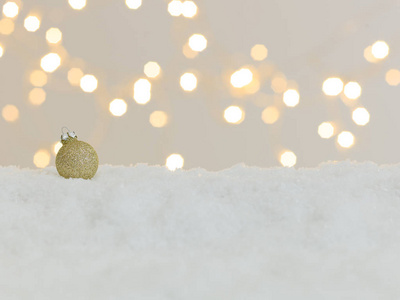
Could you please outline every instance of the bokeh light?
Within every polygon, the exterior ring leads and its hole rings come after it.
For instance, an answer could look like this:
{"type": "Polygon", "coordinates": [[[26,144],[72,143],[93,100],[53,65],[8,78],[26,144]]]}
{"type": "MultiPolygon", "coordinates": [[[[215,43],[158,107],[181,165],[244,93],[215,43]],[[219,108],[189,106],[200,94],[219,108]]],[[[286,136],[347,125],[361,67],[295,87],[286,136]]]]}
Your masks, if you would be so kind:
{"type": "Polygon", "coordinates": [[[127,7],[131,9],[138,9],[142,4],[142,0],[126,0],[125,2],[127,7]]]}
{"type": "Polygon", "coordinates": [[[329,78],[324,81],[322,89],[325,94],[329,96],[336,96],[340,94],[342,92],[343,88],[343,81],[339,78],[331,77],[333,78],[329,78]]]}
{"type": "Polygon", "coordinates": [[[47,79],[48,81],[47,75],[44,71],[40,70],[36,70],[32,72],[31,73],[29,77],[30,83],[34,86],[38,87],[42,87],[47,84],[47,79]]]}
{"type": "Polygon", "coordinates": [[[54,143],[52,148],[53,150],[54,155],[57,155],[58,152],[63,145],[62,144],[59,140],[58,142],[54,143]]]}
{"type": "Polygon", "coordinates": [[[379,61],[372,53],[372,45],[369,46],[364,49],[364,57],[368,62],[375,63],[379,61]]]}
{"type": "Polygon", "coordinates": [[[283,95],[283,101],[287,107],[294,107],[298,105],[300,98],[300,96],[297,90],[292,89],[288,89],[283,95]]]}
{"type": "Polygon", "coordinates": [[[17,4],[15,2],[9,1],[10,2],[6,2],[3,6],[3,12],[4,16],[8,17],[9,18],[13,18],[17,16],[19,12],[19,8],[17,4]]]}
{"type": "Polygon", "coordinates": [[[281,154],[280,161],[282,165],[282,166],[287,167],[293,167],[297,162],[297,158],[295,154],[291,151],[285,151],[285,152],[281,154]]]}
{"type": "Polygon", "coordinates": [[[0,34],[6,35],[10,35],[14,30],[15,26],[13,21],[10,19],[6,18],[1,20],[0,21],[0,34]]]}
{"type": "Polygon", "coordinates": [[[183,3],[179,0],[172,0],[168,5],[168,12],[169,12],[171,16],[177,17],[181,15],[183,12],[183,3]]]}
{"type": "Polygon", "coordinates": [[[184,17],[189,18],[193,18],[197,13],[197,9],[198,11],[197,5],[192,1],[184,1],[182,5],[182,13],[184,17]]]}
{"type": "Polygon", "coordinates": [[[42,69],[47,72],[50,73],[54,72],[60,65],[61,63],[61,59],[59,55],[55,53],[50,53],[46,55],[41,59],[41,64],[40,64],[42,69]]]}
{"type": "Polygon", "coordinates": [[[13,105],[5,105],[2,110],[2,116],[6,122],[15,122],[19,117],[19,111],[17,107],[13,105]]]}
{"type": "Polygon", "coordinates": [[[151,113],[149,119],[150,124],[154,127],[159,128],[166,126],[168,122],[168,115],[163,111],[155,111],[151,113]]]}
{"type": "Polygon", "coordinates": [[[98,82],[97,78],[94,75],[88,74],[82,77],[80,81],[80,86],[83,91],[87,93],[91,93],[95,91],[96,90],[98,86],[98,82]]]}
{"type": "Polygon", "coordinates": [[[199,52],[201,52],[206,49],[207,45],[207,39],[201,34],[194,34],[189,38],[188,43],[189,47],[194,51],[199,52]]]}
{"type": "Polygon", "coordinates": [[[28,98],[31,104],[38,106],[45,102],[46,98],[46,92],[41,88],[33,88],[29,93],[28,98]]]}
{"type": "Polygon", "coordinates": [[[360,97],[362,90],[361,86],[356,82],[348,82],[344,87],[344,93],[347,98],[352,100],[357,99],[360,97]]]}
{"type": "Polygon", "coordinates": [[[268,55],[268,50],[264,45],[260,44],[256,44],[251,50],[251,57],[256,61],[261,61],[266,59],[268,55]]]}
{"type": "Polygon", "coordinates": [[[184,43],[186,44],[184,45],[182,51],[184,55],[186,58],[191,59],[195,58],[198,54],[200,52],[193,51],[190,47],[188,43],[184,43]]]}
{"type": "Polygon", "coordinates": [[[157,62],[149,61],[151,62],[146,63],[144,67],[144,72],[147,77],[152,78],[156,78],[160,73],[161,72],[161,68],[157,62]]]}
{"type": "Polygon", "coordinates": [[[192,73],[184,73],[180,78],[180,84],[183,90],[189,92],[190,92],[196,89],[197,85],[197,80],[196,76],[192,73]]]}
{"type": "Polygon", "coordinates": [[[44,168],[48,166],[50,162],[50,154],[47,150],[43,149],[39,150],[34,154],[34,156],[33,161],[36,167],[40,168],[44,168]]]}
{"type": "Polygon", "coordinates": [[[224,118],[228,123],[233,124],[239,124],[243,121],[245,116],[244,112],[240,107],[236,106],[230,106],[224,110],[224,118]]]}
{"type": "Polygon", "coordinates": [[[119,117],[125,114],[127,110],[127,103],[122,99],[115,99],[109,103],[109,111],[110,111],[112,115],[119,117]]]}
{"type": "Polygon", "coordinates": [[[86,0],[68,0],[68,2],[71,7],[72,8],[76,10],[79,10],[83,9],[86,5],[86,0]]]}
{"type": "Polygon", "coordinates": [[[344,148],[349,148],[353,146],[354,144],[354,136],[351,132],[347,131],[344,131],[340,133],[337,138],[337,141],[340,146],[344,148]]]}
{"type": "Polygon", "coordinates": [[[174,171],[182,168],[184,164],[184,160],[182,156],[179,154],[171,154],[166,160],[166,166],[170,171],[174,171]]]}
{"type": "Polygon", "coordinates": [[[49,29],[46,32],[46,39],[48,43],[52,44],[56,44],[60,42],[61,42],[62,38],[62,32],[59,30],[61,29],[55,28],[54,27],[49,29]]]}
{"type": "Polygon", "coordinates": [[[287,81],[284,75],[277,75],[279,76],[275,76],[271,81],[271,86],[272,90],[276,93],[283,93],[287,88],[287,81]]]}
{"type": "Polygon", "coordinates": [[[383,41],[376,41],[372,46],[371,51],[373,56],[377,59],[383,59],[387,57],[389,53],[389,47],[387,43],[383,41]]]}
{"type": "Polygon", "coordinates": [[[334,135],[335,129],[332,123],[328,122],[324,122],[320,124],[318,128],[318,133],[320,137],[324,139],[328,139],[332,137],[334,135]]]}
{"type": "Polygon", "coordinates": [[[233,87],[237,88],[241,88],[251,83],[253,79],[253,74],[250,69],[246,68],[243,68],[235,72],[231,75],[231,83],[233,87]]]}
{"type": "Polygon", "coordinates": [[[396,69],[391,69],[388,71],[387,72],[385,76],[385,79],[388,84],[392,86],[396,86],[400,84],[400,71],[396,69]]]}
{"type": "Polygon", "coordinates": [[[3,46],[0,45],[0,59],[2,57],[4,53],[4,49],[3,46]]]}
{"type": "Polygon", "coordinates": [[[27,31],[32,32],[36,32],[40,27],[40,23],[41,25],[39,18],[35,16],[29,16],[25,18],[24,22],[24,26],[27,31]]]}
{"type": "Polygon", "coordinates": [[[280,114],[279,110],[274,106],[268,106],[270,107],[266,107],[262,112],[262,119],[264,123],[268,124],[272,124],[276,122],[279,118],[280,114]]]}
{"type": "Polygon", "coordinates": [[[370,115],[368,111],[364,108],[361,107],[357,108],[353,111],[352,116],[353,121],[358,125],[363,126],[369,123],[370,119],[370,115]]]}
{"type": "Polygon", "coordinates": [[[81,79],[84,75],[83,71],[79,68],[71,68],[68,72],[68,79],[69,83],[73,86],[80,86],[80,83],[81,79]]]}
{"type": "Polygon", "coordinates": [[[133,97],[136,102],[143,105],[149,102],[151,98],[151,83],[147,79],[141,79],[137,80],[134,85],[134,92],[133,97]]]}

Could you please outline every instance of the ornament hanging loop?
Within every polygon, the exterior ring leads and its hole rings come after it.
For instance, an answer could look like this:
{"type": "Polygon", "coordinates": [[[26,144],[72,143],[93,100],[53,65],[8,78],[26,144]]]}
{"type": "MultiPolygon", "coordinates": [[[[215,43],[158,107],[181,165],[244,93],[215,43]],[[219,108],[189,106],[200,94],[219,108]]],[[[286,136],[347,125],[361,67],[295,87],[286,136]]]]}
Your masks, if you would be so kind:
{"type": "Polygon", "coordinates": [[[66,141],[70,138],[77,138],[76,134],[74,133],[76,132],[71,131],[65,126],[64,125],[61,129],[61,142],[65,142],[66,141]],[[65,131],[66,129],[66,133],[65,131]]]}

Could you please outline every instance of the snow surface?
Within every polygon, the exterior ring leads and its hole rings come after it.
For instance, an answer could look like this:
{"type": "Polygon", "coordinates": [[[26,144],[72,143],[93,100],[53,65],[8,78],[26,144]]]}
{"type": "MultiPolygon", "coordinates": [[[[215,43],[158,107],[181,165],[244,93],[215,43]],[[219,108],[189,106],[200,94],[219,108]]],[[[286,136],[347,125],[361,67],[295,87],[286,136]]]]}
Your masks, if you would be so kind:
{"type": "Polygon", "coordinates": [[[238,166],[219,172],[208,172],[202,169],[171,172],[164,168],[139,165],[132,167],[101,166],[94,180],[68,179],[61,178],[53,167],[42,170],[19,169],[15,167],[0,167],[0,299],[114,299],[118,300],[133,299],[230,299],[400,299],[400,165],[381,167],[371,163],[360,164],[344,163],[327,164],[315,169],[263,169],[238,166]]]}

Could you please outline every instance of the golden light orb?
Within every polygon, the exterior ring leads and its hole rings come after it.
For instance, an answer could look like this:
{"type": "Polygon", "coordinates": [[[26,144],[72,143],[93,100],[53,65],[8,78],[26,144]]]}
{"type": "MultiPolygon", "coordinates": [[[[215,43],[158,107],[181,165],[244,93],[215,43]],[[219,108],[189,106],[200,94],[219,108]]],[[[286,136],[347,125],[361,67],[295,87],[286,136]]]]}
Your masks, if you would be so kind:
{"type": "Polygon", "coordinates": [[[287,107],[294,107],[298,105],[300,98],[300,96],[297,90],[293,89],[288,89],[283,95],[283,101],[287,107]]]}
{"type": "Polygon", "coordinates": [[[85,75],[80,79],[80,86],[83,91],[87,93],[91,93],[95,91],[96,90],[98,86],[98,82],[97,78],[93,75],[89,74],[85,75]]]}
{"type": "Polygon", "coordinates": [[[188,43],[189,47],[194,51],[199,52],[201,52],[207,48],[207,39],[201,34],[194,34],[189,38],[188,43]]]}
{"type": "Polygon", "coordinates": [[[251,70],[247,68],[243,68],[235,72],[231,75],[231,80],[230,80],[233,87],[238,88],[242,88],[247,85],[251,83],[253,79],[253,74],[251,70]]]}
{"type": "Polygon", "coordinates": [[[227,122],[231,124],[239,124],[244,120],[245,114],[243,110],[240,107],[236,106],[230,106],[224,110],[224,118],[226,121],[227,122]]]}
{"type": "Polygon", "coordinates": [[[353,121],[358,125],[363,126],[369,123],[370,119],[370,115],[368,111],[364,108],[361,107],[357,108],[353,111],[352,116],[353,121]]]}
{"type": "Polygon", "coordinates": [[[157,62],[149,61],[151,62],[146,63],[144,67],[144,72],[147,77],[152,78],[156,78],[160,73],[161,72],[161,68],[157,62]]]}
{"type": "Polygon", "coordinates": [[[7,35],[9,35],[14,31],[15,27],[13,20],[7,18],[3,18],[5,19],[0,20],[0,34],[7,35]]]}
{"type": "Polygon", "coordinates": [[[276,122],[279,118],[280,114],[279,109],[274,106],[267,106],[262,112],[262,119],[264,123],[268,124],[272,124],[276,122]]]}
{"type": "Polygon", "coordinates": [[[364,50],[364,57],[368,62],[375,63],[379,61],[379,59],[375,58],[375,57],[372,53],[372,47],[371,45],[367,47],[364,50]]]}
{"type": "Polygon", "coordinates": [[[154,127],[159,128],[166,126],[168,122],[168,115],[163,111],[155,111],[151,113],[149,119],[150,124],[154,127]]]}
{"type": "Polygon", "coordinates": [[[256,61],[262,61],[266,59],[268,55],[268,50],[265,45],[260,44],[256,44],[256,45],[252,47],[251,52],[251,57],[256,61]]]}
{"type": "Polygon", "coordinates": [[[125,2],[127,7],[131,9],[138,9],[142,4],[142,0],[126,0],[125,2]]]}
{"type": "Polygon", "coordinates": [[[29,94],[28,98],[31,104],[38,106],[45,102],[46,98],[46,92],[41,88],[33,88],[29,93],[29,94]]]}
{"type": "Polygon", "coordinates": [[[329,96],[336,96],[340,94],[343,90],[343,86],[344,86],[343,82],[340,78],[332,77],[333,78],[329,78],[324,81],[322,89],[325,94],[329,96]]]}
{"type": "Polygon", "coordinates": [[[46,55],[41,59],[41,68],[46,72],[51,73],[58,69],[58,68],[61,64],[61,57],[56,53],[50,53],[46,55]]]}
{"type": "Polygon", "coordinates": [[[360,85],[356,82],[348,82],[344,87],[344,93],[347,98],[350,99],[354,100],[359,98],[361,95],[362,89],[360,85]]]}
{"type": "Polygon", "coordinates": [[[293,167],[297,162],[297,158],[295,154],[291,151],[285,151],[285,152],[281,154],[280,159],[280,163],[281,161],[282,166],[287,167],[293,167]]]}
{"type": "Polygon", "coordinates": [[[40,25],[41,23],[39,18],[35,16],[29,16],[25,18],[24,22],[24,26],[27,31],[32,32],[36,32],[40,27],[40,25]]]}
{"type": "Polygon", "coordinates": [[[5,105],[2,110],[2,116],[6,122],[15,122],[19,117],[19,111],[17,107],[13,105],[5,105]]]}
{"type": "Polygon", "coordinates": [[[196,89],[197,85],[197,77],[192,73],[184,73],[180,78],[180,84],[181,86],[184,91],[190,92],[196,89]]]}
{"type": "Polygon", "coordinates": [[[62,38],[62,33],[60,29],[54,27],[49,29],[46,32],[46,39],[48,43],[53,44],[57,44],[61,42],[62,38]]]}
{"type": "Polygon", "coordinates": [[[127,103],[122,99],[115,99],[109,103],[109,110],[113,116],[119,117],[125,114],[127,110],[127,103]]]}
{"type": "Polygon", "coordinates": [[[3,15],[9,18],[13,18],[17,16],[19,12],[19,7],[15,2],[9,1],[10,2],[6,2],[3,6],[3,15]]]}
{"type": "Polygon", "coordinates": [[[40,168],[44,168],[48,166],[50,162],[50,153],[45,149],[40,149],[42,150],[38,150],[34,155],[33,161],[36,167],[40,168]]]}
{"type": "Polygon", "coordinates": [[[62,144],[60,141],[56,141],[58,142],[54,143],[52,148],[53,150],[54,155],[57,155],[58,152],[63,145],[62,144]]]}
{"type": "Polygon", "coordinates": [[[184,165],[184,161],[183,157],[179,154],[171,154],[166,160],[166,166],[170,171],[174,171],[178,169],[181,169],[184,165]]]}
{"type": "Polygon", "coordinates": [[[184,47],[183,45],[182,51],[184,55],[186,58],[191,59],[192,59],[199,55],[197,54],[200,52],[193,51],[190,47],[188,43],[185,43],[184,47]]]}
{"type": "Polygon", "coordinates": [[[354,140],[355,140],[354,136],[351,132],[347,131],[344,131],[340,133],[337,138],[337,141],[340,146],[344,148],[349,148],[353,146],[354,144],[354,140]]]}
{"type": "Polygon", "coordinates": [[[391,69],[388,71],[387,72],[385,76],[385,79],[388,84],[392,86],[396,86],[400,84],[400,71],[396,69],[391,69]]]}
{"type": "Polygon", "coordinates": [[[136,102],[136,103],[144,105],[145,104],[149,102],[151,98],[151,84],[149,80],[143,78],[138,80],[134,83],[134,89],[133,97],[136,102]]]}
{"type": "Polygon", "coordinates": [[[31,73],[29,77],[30,83],[34,86],[38,87],[42,87],[47,84],[48,79],[47,75],[44,71],[40,70],[36,70],[32,72],[31,73]]]}
{"type": "Polygon", "coordinates": [[[320,137],[324,139],[328,139],[332,137],[334,135],[335,129],[332,123],[328,122],[324,122],[320,124],[318,128],[318,133],[320,137]]]}
{"type": "Polygon", "coordinates": [[[272,90],[276,93],[283,93],[287,88],[287,82],[286,78],[282,75],[280,75],[275,77],[274,77],[271,82],[271,86],[272,90]]]}
{"type": "Polygon", "coordinates": [[[192,18],[196,15],[198,10],[197,6],[193,1],[189,0],[190,1],[184,1],[182,5],[182,13],[184,17],[188,18],[192,18]]]}
{"type": "Polygon", "coordinates": [[[82,10],[86,5],[86,0],[68,0],[69,5],[75,10],[82,10]]]}
{"type": "Polygon", "coordinates": [[[80,86],[80,83],[81,79],[84,75],[83,71],[79,68],[71,68],[68,72],[68,79],[69,83],[73,86],[80,86]]]}
{"type": "Polygon", "coordinates": [[[383,41],[376,41],[372,46],[371,50],[372,54],[375,58],[380,60],[385,58],[388,56],[389,52],[389,47],[387,43],[383,41]]]}
{"type": "Polygon", "coordinates": [[[183,12],[183,3],[179,0],[172,0],[168,5],[168,12],[169,12],[171,16],[177,17],[181,15],[183,12]]]}

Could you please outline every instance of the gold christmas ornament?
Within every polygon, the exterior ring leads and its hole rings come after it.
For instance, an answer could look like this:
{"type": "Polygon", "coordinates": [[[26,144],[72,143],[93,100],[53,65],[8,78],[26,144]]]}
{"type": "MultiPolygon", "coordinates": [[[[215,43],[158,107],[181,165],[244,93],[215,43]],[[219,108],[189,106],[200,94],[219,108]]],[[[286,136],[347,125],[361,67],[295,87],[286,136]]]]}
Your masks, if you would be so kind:
{"type": "Polygon", "coordinates": [[[65,178],[77,178],[90,179],[96,174],[99,163],[98,155],[92,146],[85,142],[78,140],[75,132],[71,132],[68,128],[64,127],[62,129],[61,142],[63,145],[58,152],[56,158],[56,167],[59,174],[60,175],[65,178]],[[65,128],[68,132],[63,132],[65,128]]]}

